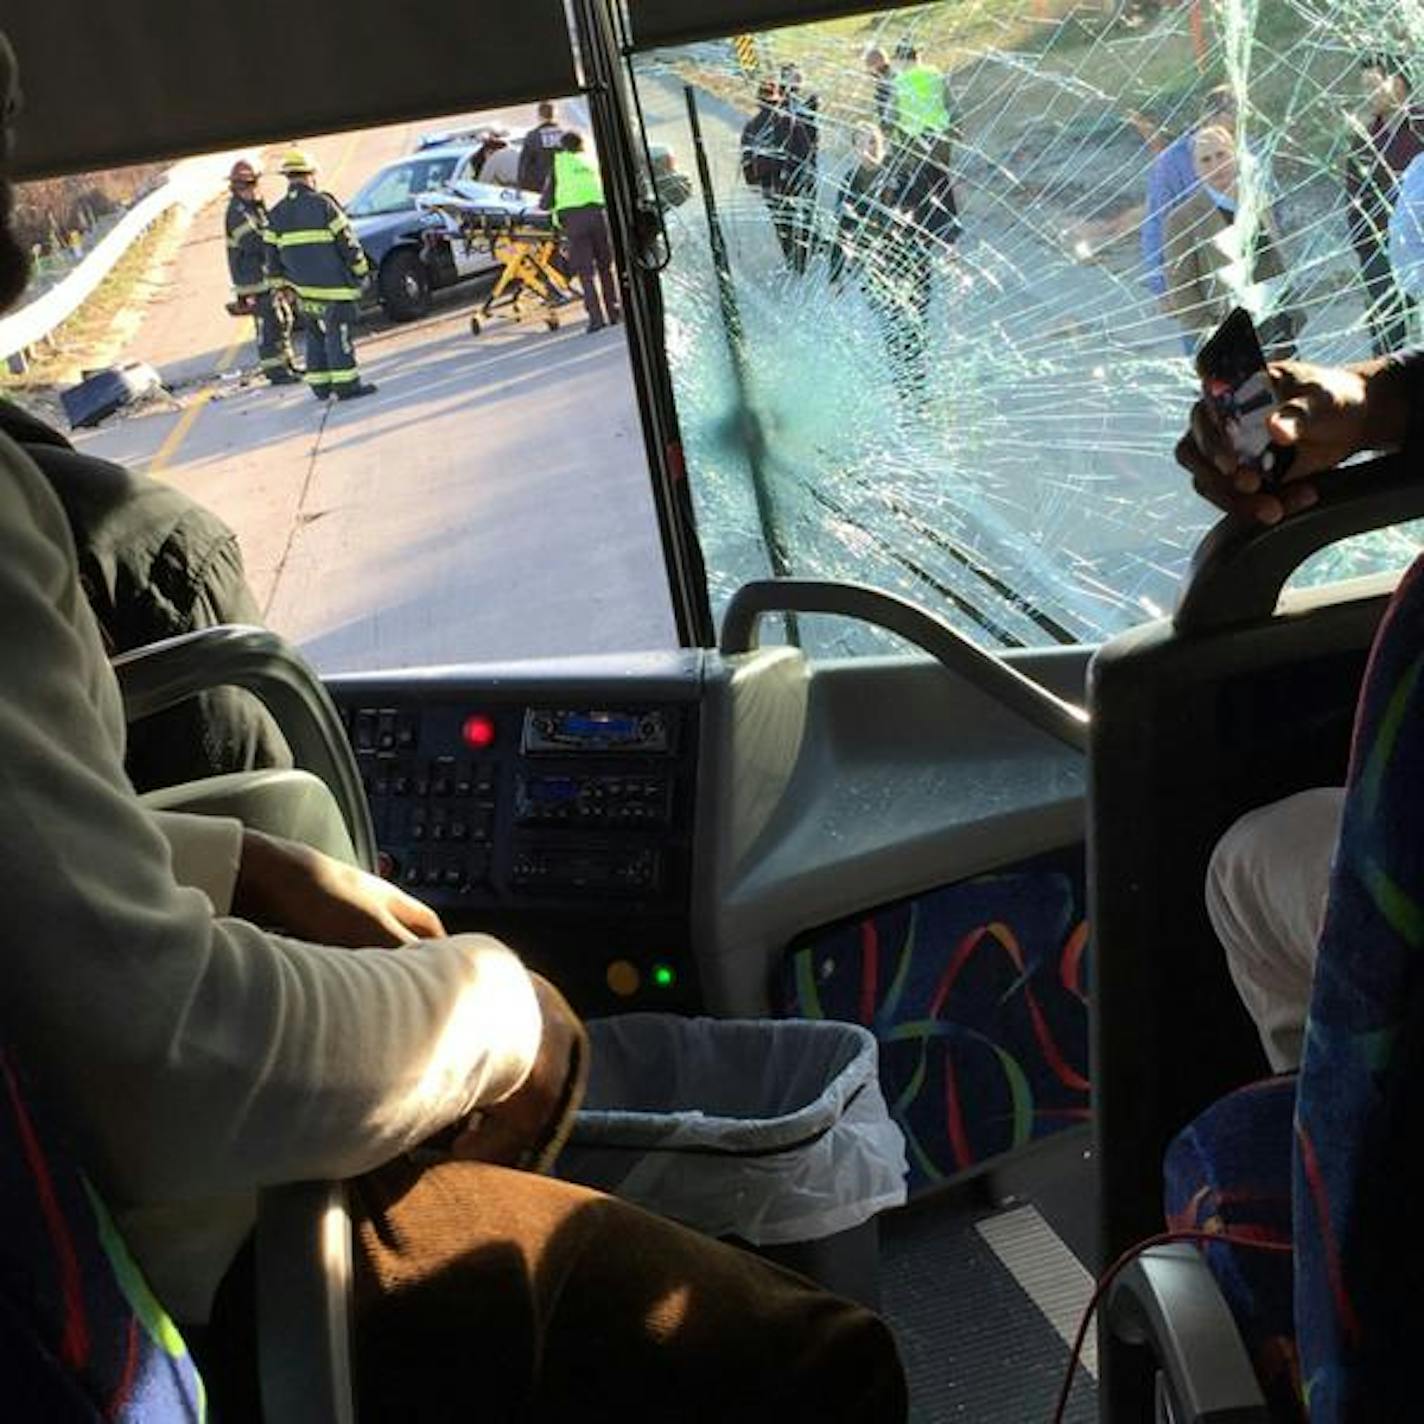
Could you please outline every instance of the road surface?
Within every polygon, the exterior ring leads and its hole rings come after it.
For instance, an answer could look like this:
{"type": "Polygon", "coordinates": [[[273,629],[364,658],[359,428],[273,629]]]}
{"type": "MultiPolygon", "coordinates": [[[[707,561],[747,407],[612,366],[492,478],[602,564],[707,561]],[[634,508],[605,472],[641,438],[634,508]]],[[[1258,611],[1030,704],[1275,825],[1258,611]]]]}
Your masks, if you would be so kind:
{"type": "MultiPolygon", "coordinates": [[[[240,535],[252,583],[270,622],[325,672],[667,647],[676,641],[622,328],[586,336],[579,307],[556,334],[538,324],[491,321],[477,340],[468,332],[470,290],[438,299],[433,316],[409,326],[377,326],[357,338],[361,370],[380,392],[350,405],[317,403],[304,389],[244,385],[234,376],[255,364],[248,324],[229,317],[221,202],[200,213],[123,357],[155,364],[181,404],[114,421],[79,440],[84,449],[171,481],[221,514],[240,535]]],[[[345,198],[377,167],[412,148],[420,132],[448,126],[431,120],[313,141],[321,185],[345,198]]],[[[534,123],[532,108],[479,116],[520,131],[534,123]]],[[[279,181],[267,178],[267,196],[276,197],[279,181]]]]}

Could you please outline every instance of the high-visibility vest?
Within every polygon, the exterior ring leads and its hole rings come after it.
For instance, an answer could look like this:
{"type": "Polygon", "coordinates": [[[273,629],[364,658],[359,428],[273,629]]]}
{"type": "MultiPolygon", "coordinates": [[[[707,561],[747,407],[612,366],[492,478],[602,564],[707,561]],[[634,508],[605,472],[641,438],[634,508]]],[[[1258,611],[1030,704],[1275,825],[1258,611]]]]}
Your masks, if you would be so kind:
{"type": "Polygon", "coordinates": [[[554,156],[554,212],[561,212],[567,209],[605,205],[603,189],[597,167],[580,153],[561,151],[554,156]]]}
{"type": "Polygon", "coordinates": [[[939,133],[950,128],[952,119],[944,100],[944,82],[941,73],[929,65],[918,65],[895,76],[895,92],[897,108],[897,127],[908,136],[917,136],[926,132],[939,133]]]}

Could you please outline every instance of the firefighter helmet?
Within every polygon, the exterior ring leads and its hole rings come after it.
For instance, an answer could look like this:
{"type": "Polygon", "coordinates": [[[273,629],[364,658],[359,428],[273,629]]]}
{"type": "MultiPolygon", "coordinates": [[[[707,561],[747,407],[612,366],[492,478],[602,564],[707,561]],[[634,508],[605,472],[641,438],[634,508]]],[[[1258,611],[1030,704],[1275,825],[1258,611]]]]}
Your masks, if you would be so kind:
{"type": "Polygon", "coordinates": [[[229,185],[235,187],[255,184],[261,176],[260,171],[251,163],[246,160],[239,160],[233,164],[229,174],[229,185]]]}
{"type": "Polygon", "coordinates": [[[316,171],[316,165],[309,153],[302,149],[294,147],[288,150],[282,159],[280,166],[280,172],[285,175],[294,175],[311,174],[316,171]]]}

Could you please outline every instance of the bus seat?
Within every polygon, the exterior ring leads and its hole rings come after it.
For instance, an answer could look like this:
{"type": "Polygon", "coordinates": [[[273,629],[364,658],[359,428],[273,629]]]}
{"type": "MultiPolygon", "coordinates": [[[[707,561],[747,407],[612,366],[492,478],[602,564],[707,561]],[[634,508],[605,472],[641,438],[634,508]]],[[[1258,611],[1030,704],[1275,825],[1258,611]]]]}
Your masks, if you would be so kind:
{"type": "Polygon", "coordinates": [[[148,1289],[99,1198],[84,1177],[14,1058],[0,1049],[0,1382],[0,1414],[7,1418],[55,1424],[98,1424],[103,1421],[185,1424],[202,1418],[203,1386],[184,1339],[148,1289]]]}
{"type": "MultiPolygon", "coordinates": [[[[1204,881],[1212,849],[1241,814],[1306,788],[1343,784],[1368,651],[1398,580],[1386,575],[1320,587],[1286,588],[1294,572],[1314,554],[1345,539],[1424,516],[1424,485],[1412,460],[1400,455],[1322,476],[1318,505],[1273,527],[1223,518],[1200,546],[1173,616],[1123,634],[1098,649],[1088,672],[1091,727],[1088,840],[1094,978],[1091,983],[1095,1153],[1099,1171],[1100,1256],[1104,1263],[1161,1229],[1163,1157],[1176,1134],[1218,1099],[1269,1071],[1206,914],[1204,881]]],[[[1099,1384],[1107,1422],[1123,1424],[1149,1416],[1155,1379],[1141,1356],[1101,1331],[1099,1384]]]]}
{"type": "MultiPolygon", "coordinates": [[[[355,762],[337,711],[316,675],[290,646],[271,632],[256,628],[214,627],[127,653],[114,662],[129,721],[161,711],[198,692],[222,685],[244,686],[267,706],[292,749],[296,770],[263,769],[210,778],[147,793],[144,804],[161,809],[236,817],[249,826],[299,841],[368,869],[375,869],[375,838],[355,762]]],[[[350,1349],[351,1237],[344,1188],[340,1183],[308,1182],[274,1186],[260,1193],[255,1241],[259,1380],[264,1424],[314,1420],[351,1424],[355,1415],[350,1349]]]]}
{"type": "Polygon", "coordinates": [[[161,788],[142,794],[140,798],[150,809],[235,818],[254,829],[314,848],[338,860],[357,864],[357,858],[344,817],[326,784],[306,770],[266,768],[257,770],[231,773],[161,788]]]}
{"type": "MultiPolygon", "coordinates": [[[[1412,1354],[1421,1326],[1421,1254],[1410,1233],[1424,1180],[1418,1152],[1424,1051],[1424,688],[1424,561],[1421,557],[1402,580],[1382,620],[1369,660],[1356,717],[1341,834],[1336,853],[1300,1074],[1244,1088],[1213,1105],[1176,1138],[1167,1156],[1167,1205],[1170,1224],[1294,1242],[1294,1258],[1228,1245],[1208,1245],[1204,1258],[1253,1356],[1272,1421],[1301,1419],[1304,1396],[1313,1422],[1414,1418],[1418,1388],[1412,1354]]],[[[1192,1411],[1193,1373],[1212,1370],[1211,1355],[1185,1344],[1170,1298],[1201,1265],[1176,1252],[1126,1271],[1109,1300],[1109,1323],[1127,1338],[1148,1338],[1173,1386],[1178,1424],[1211,1416],[1192,1411]]]]}

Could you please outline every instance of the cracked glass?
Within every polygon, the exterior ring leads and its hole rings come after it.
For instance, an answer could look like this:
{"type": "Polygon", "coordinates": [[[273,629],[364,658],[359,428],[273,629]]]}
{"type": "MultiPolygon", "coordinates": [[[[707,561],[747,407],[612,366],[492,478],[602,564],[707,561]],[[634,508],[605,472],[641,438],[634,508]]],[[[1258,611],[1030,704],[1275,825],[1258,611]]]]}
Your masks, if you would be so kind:
{"type": "MultiPolygon", "coordinates": [[[[1337,364],[1417,338],[1418,228],[1402,177],[1424,142],[1424,110],[1414,108],[1415,56],[1424,53],[1424,7],[1415,0],[1237,0],[1066,6],[1049,0],[976,0],[826,21],[637,55],[633,71],[650,136],[675,150],[694,188],[690,200],[665,212],[672,256],[663,276],[668,349],[715,613],[744,581],[780,574],[864,582],[911,597],[990,649],[1097,642],[1171,609],[1194,548],[1215,517],[1171,457],[1197,389],[1190,353],[1233,304],[1251,310],[1269,354],[1337,364]]],[[[1347,542],[1315,556],[1293,582],[1309,585],[1399,567],[1419,549],[1420,529],[1407,526],[1347,542]]],[[[823,652],[876,652],[884,642],[868,629],[817,621],[801,633],[823,652]]]]}

